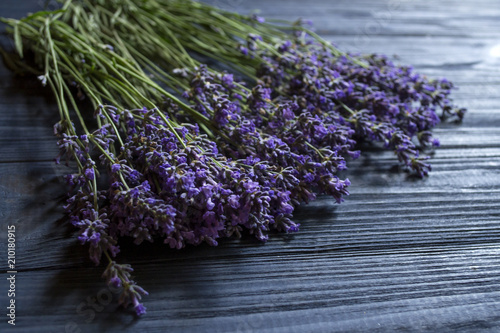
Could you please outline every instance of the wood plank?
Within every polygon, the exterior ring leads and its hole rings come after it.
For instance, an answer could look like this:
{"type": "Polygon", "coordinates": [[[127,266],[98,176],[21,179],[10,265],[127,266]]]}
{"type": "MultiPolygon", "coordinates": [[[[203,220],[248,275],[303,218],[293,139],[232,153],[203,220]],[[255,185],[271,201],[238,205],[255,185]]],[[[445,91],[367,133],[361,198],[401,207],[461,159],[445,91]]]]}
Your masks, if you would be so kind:
{"type": "Polygon", "coordinates": [[[19,280],[21,295],[18,300],[27,302],[34,298],[40,300],[24,318],[29,323],[43,315],[45,319],[39,327],[39,332],[48,332],[52,329],[62,332],[67,322],[75,322],[85,333],[97,328],[108,331],[123,329],[159,332],[168,327],[171,332],[196,331],[211,331],[215,327],[218,332],[252,331],[277,332],[330,331],[401,330],[440,329],[490,327],[498,326],[498,247],[483,246],[479,249],[469,248],[441,253],[407,253],[379,255],[353,256],[343,253],[323,253],[307,256],[289,256],[280,260],[260,258],[238,257],[223,262],[219,259],[192,260],[188,265],[185,261],[170,261],[164,266],[139,265],[138,279],[151,281],[150,311],[146,320],[131,321],[125,313],[116,310],[114,305],[106,306],[90,324],[85,323],[86,315],[77,313],[77,306],[90,295],[96,295],[100,291],[89,283],[88,277],[97,274],[88,269],[79,268],[54,275],[51,271],[26,272],[19,280]],[[39,285],[48,286],[46,290],[34,287],[39,285]],[[51,306],[54,299],[58,301],[58,307],[51,306]],[[275,266],[272,271],[267,270],[271,263],[275,266]]]}

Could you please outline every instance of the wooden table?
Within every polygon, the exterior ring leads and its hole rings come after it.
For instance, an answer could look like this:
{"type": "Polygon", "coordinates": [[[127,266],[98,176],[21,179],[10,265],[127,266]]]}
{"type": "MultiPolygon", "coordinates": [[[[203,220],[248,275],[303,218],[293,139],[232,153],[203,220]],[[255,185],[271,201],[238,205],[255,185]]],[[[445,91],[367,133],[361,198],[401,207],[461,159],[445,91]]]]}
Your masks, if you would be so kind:
{"type": "MultiPolygon", "coordinates": [[[[470,109],[462,125],[442,125],[434,131],[443,143],[432,158],[433,172],[423,180],[409,177],[397,167],[392,153],[372,149],[351,165],[347,175],[352,182],[350,197],[339,206],[326,196],[298,209],[296,218],[302,225],[300,233],[292,235],[273,235],[265,246],[250,239],[222,241],[218,248],[203,246],[175,251],[156,244],[125,248],[120,259],[134,265],[136,280],[151,293],[145,300],[148,314],[139,320],[108,301],[111,294],[100,277],[104,267],[93,267],[63,216],[62,204],[67,189],[62,177],[69,169],[53,164],[53,158],[58,154],[52,129],[57,117],[56,105],[49,92],[32,79],[15,77],[0,64],[0,258],[1,332],[13,331],[6,322],[7,290],[6,276],[7,225],[15,225],[17,235],[16,332],[373,332],[404,331],[455,332],[500,331],[500,40],[500,2],[492,0],[388,1],[358,0],[265,1],[219,0],[216,5],[244,12],[259,8],[264,17],[294,19],[300,17],[314,20],[317,32],[346,50],[398,54],[400,63],[411,64],[431,77],[447,77],[461,88],[454,94],[457,103],[470,109]]],[[[2,0],[0,4],[0,15],[17,17],[42,9],[43,0],[2,0]]]]}

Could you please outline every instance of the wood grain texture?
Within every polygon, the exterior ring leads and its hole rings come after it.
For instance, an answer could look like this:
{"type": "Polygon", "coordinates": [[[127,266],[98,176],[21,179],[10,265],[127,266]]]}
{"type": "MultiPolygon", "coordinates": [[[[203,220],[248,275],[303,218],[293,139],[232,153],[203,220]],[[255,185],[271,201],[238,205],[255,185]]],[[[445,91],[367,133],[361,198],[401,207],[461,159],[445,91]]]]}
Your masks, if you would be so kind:
{"type": "MultiPolygon", "coordinates": [[[[261,16],[294,20],[299,17],[313,20],[318,32],[344,49],[359,52],[375,52],[398,55],[398,62],[414,65],[417,70],[433,77],[447,77],[460,88],[454,95],[456,102],[470,109],[462,125],[442,124],[435,132],[443,145],[433,153],[433,172],[423,180],[409,177],[396,166],[393,153],[371,148],[358,160],[351,163],[347,175],[352,182],[351,194],[341,206],[324,197],[297,210],[296,220],[302,224],[300,232],[293,235],[272,235],[267,245],[248,240],[223,240],[217,248],[203,246],[174,251],[157,244],[145,244],[139,248],[125,246],[119,259],[134,265],[136,280],[151,293],[145,300],[149,314],[138,320],[112,303],[93,309],[86,305],[89,297],[100,298],[103,303],[116,296],[105,288],[100,276],[104,267],[94,267],[86,258],[86,249],[78,245],[64,219],[61,206],[66,189],[62,178],[69,168],[51,162],[58,153],[51,128],[57,117],[56,106],[49,93],[32,80],[16,77],[0,64],[0,306],[6,306],[6,225],[15,224],[18,229],[17,332],[86,332],[425,332],[500,332],[500,56],[500,3],[494,0],[394,1],[347,0],[269,1],[218,0],[210,2],[222,7],[247,13],[259,7],[261,16]]],[[[0,4],[0,15],[18,17],[42,8],[43,0],[3,0],[0,4]]],[[[0,323],[0,332],[10,330],[4,318],[0,323]]]]}

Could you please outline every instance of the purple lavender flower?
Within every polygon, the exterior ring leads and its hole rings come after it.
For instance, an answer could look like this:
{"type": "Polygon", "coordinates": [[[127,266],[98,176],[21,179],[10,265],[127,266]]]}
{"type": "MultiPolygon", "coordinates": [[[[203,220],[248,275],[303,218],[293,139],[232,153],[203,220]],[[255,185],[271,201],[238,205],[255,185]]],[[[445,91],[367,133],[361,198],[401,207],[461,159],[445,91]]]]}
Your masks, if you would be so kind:
{"type": "Polygon", "coordinates": [[[137,316],[141,316],[145,314],[146,312],[146,307],[142,306],[144,305],[140,303],[137,303],[134,307],[137,316]]]}
{"type": "MultiPolygon", "coordinates": [[[[443,116],[454,115],[460,120],[463,115],[464,109],[458,109],[451,105],[448,98],[453,86],[447,80],[430,80],[423,76],[415,73],[411,67],[396,66],[384,56],[378,55],[359,56],[353,55],[336,55],[327,47],[302,35],[295,42],[285,41],[271,53],[267,47],[256,51],[263,60],[260,68],[257,73],[261,82],[266,86],[293,98],[299,106],[297,115],[306,111],[315,116],[325,123],[325,127],[316,127],[316,134],[308,133],[307,138],[312,135],[318,139],[327,134],[321,128],[327,129],[329,125],[346,126],[356,129],[355,136],[347,135],[348,139],[357,141],[368,140],[383,141],[388,148],[394,149],[399,159],[406,165],[421,175],[426,174],[427,164],[410,163],[416,152],[410,140],[416,135],[422,146],[437,145],[438,141],[429,134],[430,129],[437,125],[441,120],[436,111],[439,106],[443,111],[443,116]],[[390,143],[392,135],[387,131],[398,133],[390,143]],[[387,129],[383,135],[383,128],[387,129]]],[[[283,121],[272,120],[268,128],[273,131],[282,126],[283,121]]],[[[359,153],[349,150],[348,155],[355,157],[359,153]]],[[[265,107],[260,102],[258,109],[265,107]]],[[[286,141],[290,145],[293,139],[286,141]]]]}

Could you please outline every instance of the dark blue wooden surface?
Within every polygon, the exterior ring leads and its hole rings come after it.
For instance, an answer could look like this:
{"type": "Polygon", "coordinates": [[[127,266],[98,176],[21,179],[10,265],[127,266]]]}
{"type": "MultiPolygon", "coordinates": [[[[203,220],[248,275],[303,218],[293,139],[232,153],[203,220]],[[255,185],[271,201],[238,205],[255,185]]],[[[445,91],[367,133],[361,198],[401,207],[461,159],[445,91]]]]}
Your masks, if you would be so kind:
{"type": "MultiPolygon", "coordinates": [[[[267,1],[217,0],[213,4],[245,13],[260,7],[262,16],[291,19],[301,17],[313,20],[319,33],[346,50],[397,54],[401,63],[410,64],[431,77],[447,77],[461,88],[455,93],[456,101],[470,110],[461,126],[442,125],[435,131],[443,145],[433,155],[433,171],[428,178],[421,180],[410,178],[396,168],[393,153],[373,150],[351,165],[348,175],[352,182],[351,195],[345,203],[336,206],[329,198],[322,198],[298,210],[297,219],[303,226],[296,235],[275,235],[265,245],[246,239],[239,241],[225,240],[216,249],[205,246],[175,251],[154,244],[124,249],[121,259],[134,265],[137,281],[151,293],[145,300],[149,314],[138,320],[114,304],[89,306],[94,297],[106,303],[108,293],[100,277],[104,267],[94,267],[86,258],[86,250],[78,245],[64,219],[61,207],[66,188],[62,179],[67,169],[52,162],[57,150],[51,128],[57,117],[56,104],[38,82],[13,75],[0,64],[0,309],[6,307],[6,225],[17,226],[17,332],[148,332],[381,332],[394,331],[417,332],[499,332],[500,325],[500,3],[494,0],[464,1],[355,0],[267,1]]],[[[0,16],[20,16],[42,9],[44,0],[3,0],[0,4],[0,16]]],[[[11,331],[1,310],[0,332],[11,331]]]]}

